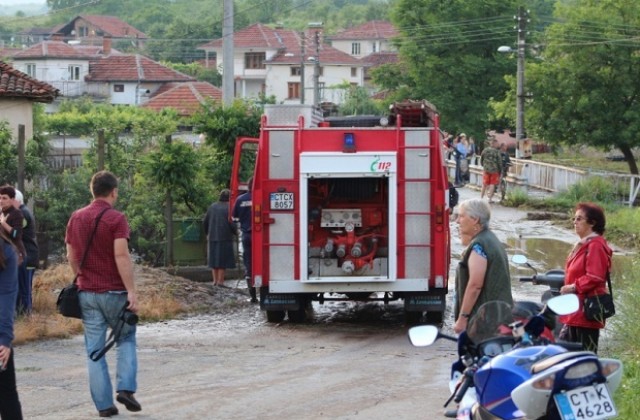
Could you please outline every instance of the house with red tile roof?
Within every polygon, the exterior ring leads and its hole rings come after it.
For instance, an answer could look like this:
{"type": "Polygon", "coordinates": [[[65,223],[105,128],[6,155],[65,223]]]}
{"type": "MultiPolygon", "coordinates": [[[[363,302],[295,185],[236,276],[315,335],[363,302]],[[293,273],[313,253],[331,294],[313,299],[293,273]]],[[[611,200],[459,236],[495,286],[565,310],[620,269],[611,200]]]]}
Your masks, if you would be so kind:
{"type": "Polygon", "coordinates": [[[222,101],[222,91],[218,88],[207,82],[183,82],[179,83],[169,83],[164,85],[154,93],[148,101],[141,107],[160,111],[167,108],[171,108],[176,110],[180,116],[185,117],[192,116],[197,110],[209,100],[220,102],[222,101]]]}
{"type": "MultiPolygon", "coordinates": [[[[317,102],[330,102],[341,103],[344,96],[344,89],[338,86],[350,85],[363,86],[363,63],[323,43],[322,28],[312,28],[304,34],[279,27],[273,28],[263,24],[255,24],[233,33],[235,96],[243,98],[257,98],[261,95],[274,96],[279,103],[314,103],[314,92],[315,72],[317,67],[319,97],[317,102]],[[316,48],[316,38],[319,44],[316,48]]],[[[220,38],[198,47],[206,52],[207,60],[214,55],[219,68],[224,68],[223,39],[220,38]]]]}
{"type": "Polygon", "coordinates": [[[84,44],[101,44],[103,37],[107,36],[112,38],[116,42],[124,40],[130,42],[134,42],[136,48],[140,48],[148,38],[147,35],[125,22],[115,16],[93,15],[79,15],[67,23],[55,28],[57,34],[62,34],[66,40],[76,40],[80,41],[84,44]]]}
{"type": "Polygon", "coordinates": [[[54,87],[48,84],[35,79],[24,73],[16,69],[6,62],[0,61],[0,108],[2,111],[0,114],[0,120],[7,121],[14,137],[17,138],[19,125],[25,125],[25,138],[29,139],[33,137],[33,102],[50,103],[59,95],[59,91],[54,87]]]}
{"type": "Polygon", "coordinates": [[[364,57],[374,53],[397,50],[392,42],[393,38],[400,34],[391,23],[387,21],[370,21],[361,25],[341,31],[334,35],[327,36],[327,40],[332,47],[358,58],[364,57]]]}
{"type": "Polygon", "coordinates": [[[195,78],[169,68],[147,57],[139,55],[123,55],[101,57],[90,62],[88,74],[85,78],[87,93],[90,95],[107,98],[108,102],[112,104],[122,104],[139,106],[147,102],[160,88],[169,83],[184,82],[196,82],[195,78]]]}
{"type": "Polygon", "coordinates": [[[86,90],[85,77],[89,74],[89,61],[104,54],[121,54],[111,48],[111,41],[107,37],[101,47],[94,47],[71,45],[63,41],[61,37],[57,37],[53,40],[44,41],[13,54],[12,59],[13,65],[19,70],[34,78],[47,82],[59,90],[63,97],[73,97],[85,94],[86,90]]]}

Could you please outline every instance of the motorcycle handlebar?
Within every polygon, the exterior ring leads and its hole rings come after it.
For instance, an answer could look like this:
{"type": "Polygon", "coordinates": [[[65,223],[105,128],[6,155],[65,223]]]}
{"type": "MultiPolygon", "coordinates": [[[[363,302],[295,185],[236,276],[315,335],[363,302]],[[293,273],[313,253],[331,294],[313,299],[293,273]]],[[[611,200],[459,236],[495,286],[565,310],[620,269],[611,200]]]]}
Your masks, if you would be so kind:
{"type": "Polygon", "coordinates": [[[564,275],[556,274],[542,274],[544,275],[539,275],[520,277],[519,280],[521,282],[529,282],[535,285],[542,285],[547,286],[553,289],[559,289],[563,286],[564,282],[564,275]]]}
{"type": "Polygon", "coordinates": [[[460,402],[463,398],[466,392],[472,383],[472,374],[465,372],[464,378],[462,383],[457,392],[454,401],[456,403],[460,403],[460,402]]]}

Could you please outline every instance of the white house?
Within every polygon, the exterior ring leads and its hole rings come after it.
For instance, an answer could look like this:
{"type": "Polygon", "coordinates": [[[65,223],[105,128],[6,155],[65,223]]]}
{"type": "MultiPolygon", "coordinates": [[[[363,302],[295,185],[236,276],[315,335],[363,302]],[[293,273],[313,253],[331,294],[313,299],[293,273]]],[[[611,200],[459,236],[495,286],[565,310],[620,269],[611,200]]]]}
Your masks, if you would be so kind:
{"type": "Polygon", "coordinates": [[[79,50],[61,40],[52,40],[42,42],[32,46],[13,55],[12,59],[14,67],[32,77],[48,83],[58,89],[61,95],[67,97],[80,96],[86,91],[85,84],[85,78],[89,70],[89,61],[96,56],[92,56],[90,52],[79,50]]]}
{"type": "MultiPolygon", "coordinates": [[[[313,31],[302,34],[295,31],[279,28],[272,28],[262,24],[255,24],[234,33],[234,64],[235,96],[243,98],[256,98],[263,94],[268,96],[274,95],[278,103],[313,103],[315,99],[313,95],[316,79],[314,73],[316,66],[318,73],[318,88],[320,95],[317,102],[332,102],[338,104],[342,103],[345,90],[337,86],[362,86],[364,81],[363,64],[352,57],[322,43],[321,29],[317,29],[318,35],[313,31]],[[304,67],[304,81],[301,76],[304,67]]],[[[213,54],[221,71],[224,67],[223,40],[218,39],[198,47],[206,51],[207,59],[213,54]]]]}
{"type": "Polygon", "coordinates": [[[164,66],[159,63],[144,56],[123,54],[97,58],[90,62],[89,74],[85,77],[87,93],[94,96],[107,98],[108,102],[115,105],[133,105],[138,106],[146,103],[153,94],[165,84],[177,82],[194,82],[194,78],[164,66]]]}
{"type": "Polygon", "coordinates": [[[393,51],[397,51],[392,42],[393,38],[400,34],[391,23],[387,21],[371,21],[355,27],[341,31],[335,35],[327,36],[326,39],[330,42],[331,46],[352,56],[358,58],[362,58],[374,53],[393,51]]]}

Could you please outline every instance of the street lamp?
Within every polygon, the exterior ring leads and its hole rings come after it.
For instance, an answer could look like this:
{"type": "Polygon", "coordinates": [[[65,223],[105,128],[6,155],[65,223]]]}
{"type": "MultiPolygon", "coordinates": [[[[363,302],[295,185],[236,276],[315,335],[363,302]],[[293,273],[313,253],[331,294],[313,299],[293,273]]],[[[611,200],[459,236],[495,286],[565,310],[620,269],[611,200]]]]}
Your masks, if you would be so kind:
{"type": "MultiPolygon", "coordinates": [[[[524,91],[524,48],[518,48],[517,70],[516,103],[516,149],[515,158],[522,158],[521,148],[522,146],[521,142],[524,140],[524,102],[525,98],[524,91]]],[[[510,46],[502,46],[498,48],[498,52],[503,53],[510,53],[515,52],[510,46]]]]}

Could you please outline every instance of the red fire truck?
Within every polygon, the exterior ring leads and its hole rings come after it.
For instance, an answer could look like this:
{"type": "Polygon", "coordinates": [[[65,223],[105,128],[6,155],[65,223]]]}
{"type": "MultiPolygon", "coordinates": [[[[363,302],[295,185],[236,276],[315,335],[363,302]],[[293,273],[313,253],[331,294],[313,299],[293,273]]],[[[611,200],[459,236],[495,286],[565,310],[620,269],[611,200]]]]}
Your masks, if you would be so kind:
{"type": "Polygon", "coordinates": [[[252,175],[252,282],[260,292],[260,304],[270,322],[281,322],[287,314],[291,322],[303,322],[312,301],[323,302],[340,300],[389,302],[403,299],[407,322],[417,322],[425,312],[430,321],[441,322],[445,308],[450,258],[448,187],[438,116],[434,107],[426,101],[407,101],[392,105],[388,117],[378,118],[353,117],[321,119],[311,106],[268,105],[261,121],[260,138],[238,138],[234,159],[231,184],[232,193],[231,202],[247,188],[246,182],[252,175]]]}

